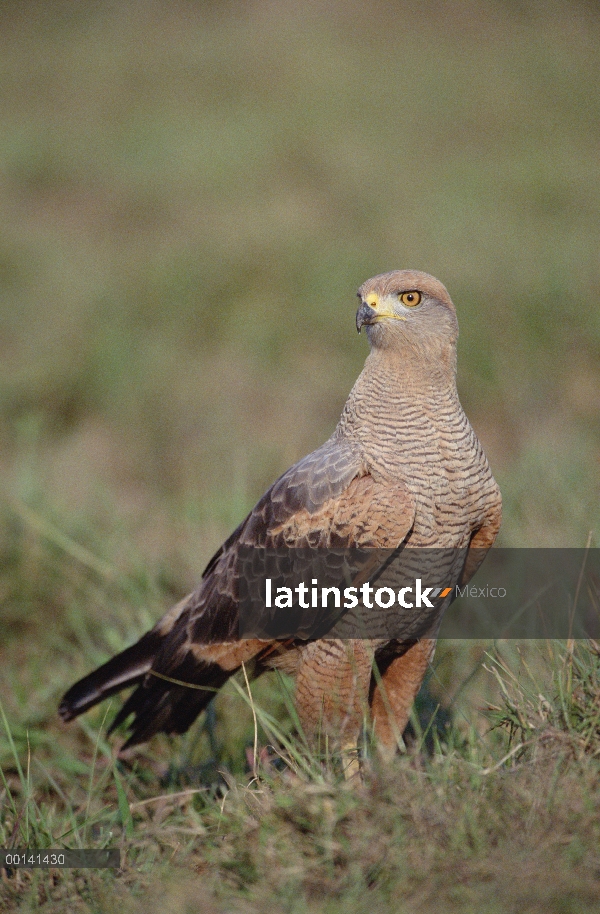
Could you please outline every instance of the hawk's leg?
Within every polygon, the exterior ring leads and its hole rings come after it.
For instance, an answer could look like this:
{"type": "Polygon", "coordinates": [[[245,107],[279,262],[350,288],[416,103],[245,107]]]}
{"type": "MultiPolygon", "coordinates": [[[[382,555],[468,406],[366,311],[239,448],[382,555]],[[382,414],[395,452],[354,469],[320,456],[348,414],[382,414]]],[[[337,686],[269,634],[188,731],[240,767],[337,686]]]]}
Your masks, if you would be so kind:
{"type": "Polygon", "coordinates": [[[380,676],[374,677],[371,696],[371,714],[379,753],[386,760],[390,759],[402,744],[402,735],[409,719],[411,709],[435,649],[435,639],[422,639],[411,646],[402,655],[395,657],[381,669],[380,676]]]}
{"type": "Polygon", "coordinates": [[[301,725],[308,739],[315,745],[319,742],[342,754],[345,768],[348,767],[350,777],[358,767],[357,748],[365,720],[368,714],[368,693],[372,667],[372,653],[367,642],[360,640],[318,640],[308,644],[302,651],[296,677],[296,704],[301,725]]]}

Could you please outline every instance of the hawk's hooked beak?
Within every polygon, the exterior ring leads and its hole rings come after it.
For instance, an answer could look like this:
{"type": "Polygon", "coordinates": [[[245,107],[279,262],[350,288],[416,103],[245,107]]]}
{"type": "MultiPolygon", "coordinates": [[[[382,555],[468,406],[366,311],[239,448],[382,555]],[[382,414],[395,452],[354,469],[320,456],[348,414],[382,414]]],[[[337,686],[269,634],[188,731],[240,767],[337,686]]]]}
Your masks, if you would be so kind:
{"type": "Polygon", "coordinates": [[[357,330],[360,334],[363,325],[370,325],[386,318],[403,321],[407,319],[395,313],[389,306],[382,305],[377,295],[373,293],[368,296],[367,302],[362,300],[356,315],[356,324],[357,330]]]}
{"type": "Polygon", "coordinates": [[[373,323],[376,316],[375,310],[365,302],[361,302],[356,314],[356,324],[357,332],[360,333],[363,325],[373,323]]]}

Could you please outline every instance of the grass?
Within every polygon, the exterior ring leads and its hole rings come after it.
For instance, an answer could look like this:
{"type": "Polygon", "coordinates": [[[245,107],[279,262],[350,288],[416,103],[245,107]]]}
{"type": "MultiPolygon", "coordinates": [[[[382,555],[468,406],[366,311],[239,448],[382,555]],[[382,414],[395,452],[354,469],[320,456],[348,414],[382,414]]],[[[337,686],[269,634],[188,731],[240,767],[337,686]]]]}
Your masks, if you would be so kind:
{"type": "Polygon", "coordinates": [[[331,760],[319,761],[258,704],[245,683],[235,683],[228,699],[237,698],[237,721],[244,706],[254,714],[255,736],[238,728],[238,750],[247,745],[251,769],[208,774],[196,768],[193,788],[185,782],[190,766],[173,769],[173,749],[165,740],[121,763],[103,737],[108,712],[99,710],[78,725],[77,732],[36,750],[36,762],[22,766],[16,740],[4,712],[1,750],[5,759],[0,834],[3,846],[120,846],[123,865],[118,877],[108,871],[22,871],[3,881],[0,891],[6,910],[21,910],[22,903],[44,910],[107,910],[121,897],[150,911],[163,907],[182,913],[198,903],[203,910],[227,910],[338,911],[341,903],[355,910],[486,910],[597,910],[599,816],[598,773],[600,738],[598,703],[599,655],[595,645],[578,644],[573,654],[549,642],[543,662],[530,650],[519,671],[503,657],[504,645],[488,653],[487,664],[501,686],[502,703],[488,712],[490,731],[483,736],[473,728],[463,734],[454,724],[435,732],[434,751],[428,754],[417,717],[408,752],[389,766],[367,761],[363,785],[346,781],[331,760]],[[255,739],[277,749],[256,754],[251,748],[255,739]],[[287,760],[283,768],[273,763],[278,757],[287,760]]]}
{"type": "Polygon", "coordinates": [[[182,739],[157,739],[123,764],[103,734],[116,702],[65,728],[56,719],[57,700],[74,679],[132,641],[193,584],[211,554],[276,475],[329,436],[366,353],[353,329],[354,291],[369,275],[408,265],[439,275],[456,302],[460,325],[459,391],[504,493],[503,546],[581,546],[598,543],[600,363],[598,121],[600,16],[587,2],[342,3],[178,3],[53,3],[3,3],[0,12],[0,557],[1,841],[123,847],[123,872],[21,873],[0,881],[1,903],[9,911],[109,911],[122,901],[130,910],[277,911],[594,911],[598,906],[598,660],[585,645],[441,644],[403,756],[385,770],[372,763],[362,788],[344,784],[335,762],[310,758],[297,734],[286,681],[265,677],[247,688],[243,677],[226,688],[209,713],[182,739]],[[265,746],[274,744],[289,764],[279,769],[265,746]]]}

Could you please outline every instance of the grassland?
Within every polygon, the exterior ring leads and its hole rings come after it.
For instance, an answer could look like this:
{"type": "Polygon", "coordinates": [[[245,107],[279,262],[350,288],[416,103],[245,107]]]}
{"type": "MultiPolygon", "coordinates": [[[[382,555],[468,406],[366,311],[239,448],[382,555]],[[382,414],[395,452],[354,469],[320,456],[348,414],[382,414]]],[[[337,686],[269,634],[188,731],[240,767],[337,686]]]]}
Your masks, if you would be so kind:
{"type": "Polygon", "coordinates": [[[463,403],[486,449],[505,498],[504,545],[580,546],[599,534],[600,216],[600,17],[594,3],[337,3],[90,3],[3,3],[0,12],[0,598],[0,764],[0,842],[122,846],[123,873],[20,874],[0,881],[0,905],[11,911],[113,911],[116,902],[141,911],[591,911],[599,909],[598,659],[585,645],[572,658],[561,645],[440,645],[407,754],[386,770],[370,769],[363,788],[349,787],[306,755],[294,733],[285,681],[258,681],[249,704],[243,681],[226,688],[211,715],[180,740],[157,739],[123,765],[105,740],[106,706],[66,729],[56,720],[57,699],[74,679],[135,638],[196,581],[205,561],[277,474],[329,435],[366,352],[353,330],[354,290],[366,277],[409,265],[439,275],[454,297],[460,320],[459,387],[463,403]],[[296,776],[264,760],[253,781],[254,709],[261,719],[257,741],[282,745],[296,776]]]}

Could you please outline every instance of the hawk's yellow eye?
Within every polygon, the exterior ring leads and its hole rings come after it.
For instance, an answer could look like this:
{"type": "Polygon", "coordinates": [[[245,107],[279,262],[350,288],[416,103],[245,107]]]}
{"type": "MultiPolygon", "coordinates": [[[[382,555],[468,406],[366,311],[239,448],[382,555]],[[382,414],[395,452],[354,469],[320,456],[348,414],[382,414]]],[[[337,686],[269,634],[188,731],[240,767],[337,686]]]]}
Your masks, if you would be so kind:
{"type": "Polygon", "coordinates": [[[405,292],[400,295],[400,299],[403,304],[408,307],[416,307],[421,301],[421,293],[417,291],[412,291],[408,292],[405,292]]]}

